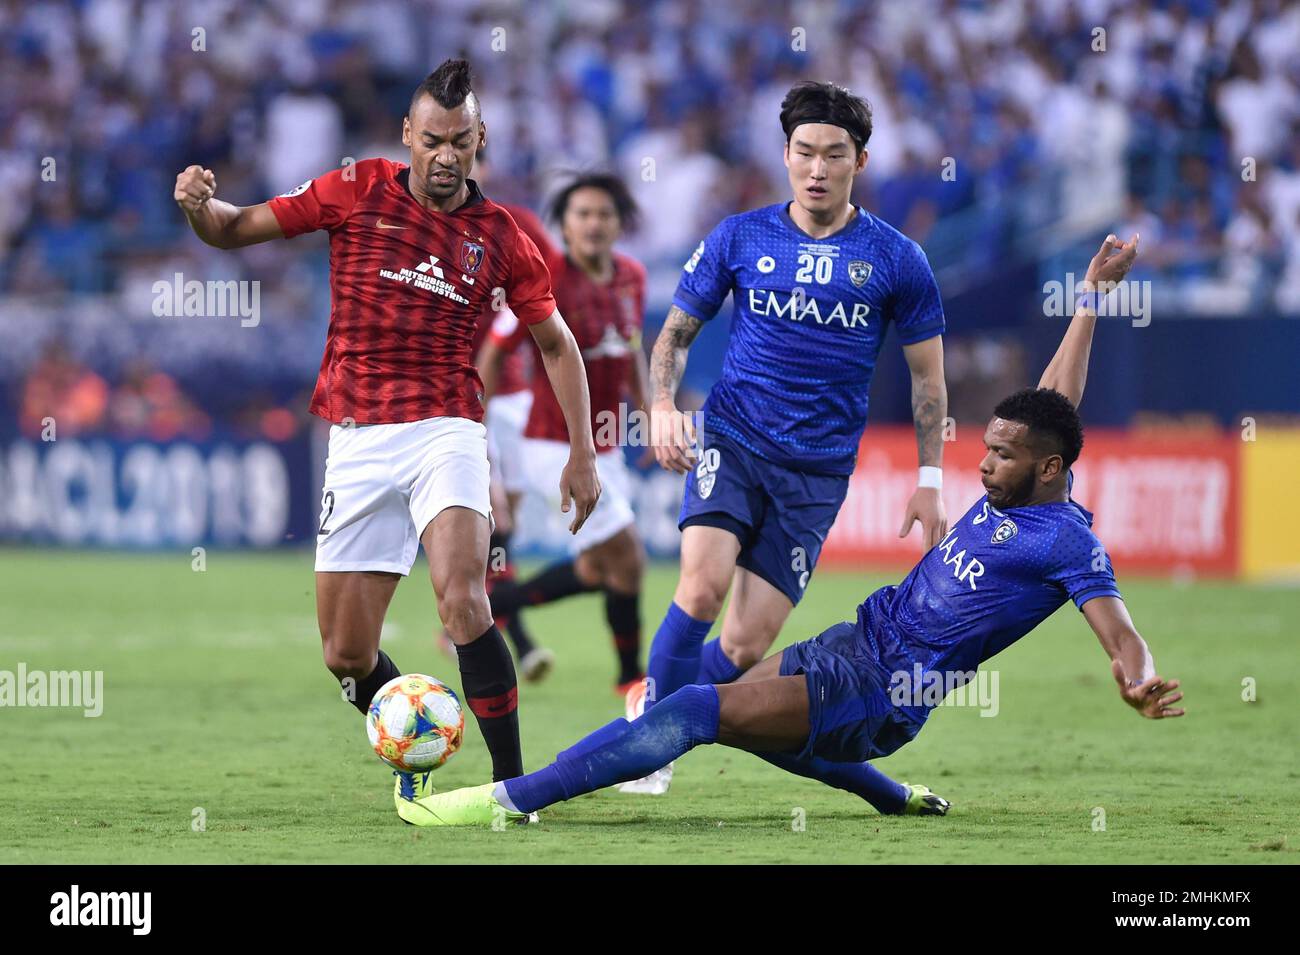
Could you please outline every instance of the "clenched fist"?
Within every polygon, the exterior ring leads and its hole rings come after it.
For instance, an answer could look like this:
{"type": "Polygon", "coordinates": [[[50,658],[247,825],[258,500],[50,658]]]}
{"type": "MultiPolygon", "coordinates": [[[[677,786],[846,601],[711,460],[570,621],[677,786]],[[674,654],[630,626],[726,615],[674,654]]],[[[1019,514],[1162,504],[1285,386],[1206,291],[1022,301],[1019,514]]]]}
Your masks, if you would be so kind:
{"type": "Polygon", "coordinates": [[[198,165],[191,165],[178,175],[174,192],[174,199],[187,214],[196,214],[204,204],[215,195],[216,183],[213,172],[198,165]]]}

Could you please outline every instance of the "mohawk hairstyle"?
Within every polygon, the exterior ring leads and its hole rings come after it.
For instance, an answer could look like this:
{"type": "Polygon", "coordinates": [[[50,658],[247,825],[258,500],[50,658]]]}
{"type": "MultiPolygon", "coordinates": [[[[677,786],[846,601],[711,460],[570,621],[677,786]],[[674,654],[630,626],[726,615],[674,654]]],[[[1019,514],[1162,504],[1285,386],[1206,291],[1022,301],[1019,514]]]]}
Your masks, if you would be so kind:
{"type": "Polygon", "coordinates": [[[412,95],[411,106],[422,96],[427,95],[432,96],[439,105],[446,109],[456,108],[470,100],[470,107],[473,111],[478,112],[478,103],[472,89],[472,77],[469,63],[464,58],[446,59],[420,83],[412,95]]]}
{"type": "Polygon", "coordinates": [[[994,410],[995,417],[1024,424],[1029,428],[1029,440],[1036,453],[1041,452],[1045,455],[1058,454],[1062,457],[1063,469],[1069,469],[1080,455],[1084,441],[1083,430],[1076,408],[1064,395],[1052,389],[1044,388],[1025,388],[1001,400],[994,410]]]}

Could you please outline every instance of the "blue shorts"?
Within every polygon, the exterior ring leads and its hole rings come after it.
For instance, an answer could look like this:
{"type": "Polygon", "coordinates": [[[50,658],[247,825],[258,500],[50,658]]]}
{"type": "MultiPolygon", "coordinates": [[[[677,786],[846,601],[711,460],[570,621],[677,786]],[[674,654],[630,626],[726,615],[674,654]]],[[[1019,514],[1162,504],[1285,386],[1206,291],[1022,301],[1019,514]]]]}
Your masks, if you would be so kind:
{"type": "Polygon", "coordinates": [[[824,541],[848,490],[848,477],[807,473],[775,465],[715,432],[706,434],[706,446],[701,450],[698,465],[688,474],[678,528],[694,525],[714,526],[734,533],[742,546],[736,563],[770,583],[798,605],[819,556],[824,541]]]}
{"type": "Polygon", "coordinates": [[[857,622],[844,622],[831,627],[818,636],[783,649],[780,676],[805,675],[809,702],[810,735],[801,757],[817,756],[836,762],[858,762],[888,755],[915,737],[925,720],[903,711],[891,701],[879,663],[871,655],[857,622]]]}

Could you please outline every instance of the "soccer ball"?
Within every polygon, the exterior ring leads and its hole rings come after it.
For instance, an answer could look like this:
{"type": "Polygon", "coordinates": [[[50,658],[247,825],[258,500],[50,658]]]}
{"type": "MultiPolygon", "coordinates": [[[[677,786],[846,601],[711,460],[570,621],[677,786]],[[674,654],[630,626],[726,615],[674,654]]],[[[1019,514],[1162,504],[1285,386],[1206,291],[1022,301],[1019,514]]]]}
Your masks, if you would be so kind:
{"type": "Polygon", "coordinates": [[[405,772],[422,772],[439,768],[459,749],[463,738],[464,716],[459,700],[451,688],[435,678],[420,674],[405,674],[389,681],[376,693],[369,707],[366,724],[370,744],[380,759],[395,769],[405,772]]]}

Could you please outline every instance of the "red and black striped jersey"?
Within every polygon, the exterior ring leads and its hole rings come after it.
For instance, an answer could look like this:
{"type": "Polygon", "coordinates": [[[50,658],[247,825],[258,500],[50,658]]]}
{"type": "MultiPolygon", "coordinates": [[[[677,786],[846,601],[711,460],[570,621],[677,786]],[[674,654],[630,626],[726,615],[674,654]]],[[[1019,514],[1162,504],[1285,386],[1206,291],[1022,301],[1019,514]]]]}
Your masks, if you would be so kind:
{"type": "Polygon", "coordinates": [[[448,213],[424,209],[408,191],[408,166],[381,158],[364,160],[321,176],[268,202],[286,238],[324,228],[330,235],[331,314],[325,350],[309,410],[336,424],[348,418],[359,424],[407,422],[440,415],[482,420],[482,386],[474,365],[473,341],[485,311],[505,304],[526,325],[546,320],[556,309],[547,268],[537,247],[502,207],[483,197],[474,180],[468,180],[469,198],[464,205],[448,213]]]}
{"type": "MultiPolygon", "coordinates": [[[[597,282],[558,250],[548,250],[545,258],[552,277],[560,313],[573,334],[582,355],[588,381],[593,431],[599,451],[609,450],[616,445],[601,440],[606,434],[613,440],[609,425],[602,426],[602,418],[612,414],[617,422],[618,410],[633,373],[636,350],[640,349],[645,305],[646,271],[639,261],[620,253],[613,253],[613,277],[606,283],[597,282]]],[[[524,436],[568,442],[568,432],[561,407],[545,375],[534,375],[532,384],[534,397],[524,436]]],[[[523,326],[503,315],[493,326],[492,337],[503,349],[516,349],[529,334],[523,326]]]]}

